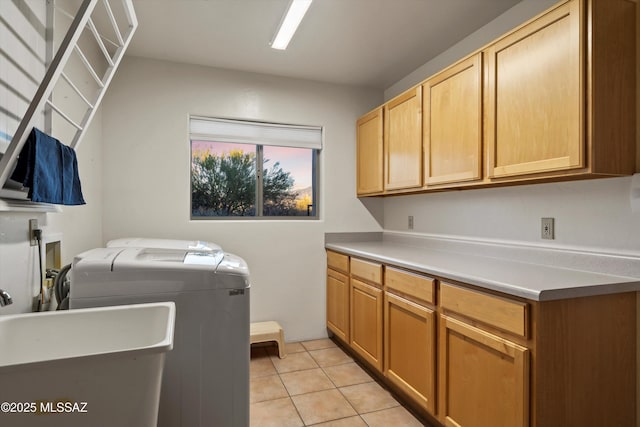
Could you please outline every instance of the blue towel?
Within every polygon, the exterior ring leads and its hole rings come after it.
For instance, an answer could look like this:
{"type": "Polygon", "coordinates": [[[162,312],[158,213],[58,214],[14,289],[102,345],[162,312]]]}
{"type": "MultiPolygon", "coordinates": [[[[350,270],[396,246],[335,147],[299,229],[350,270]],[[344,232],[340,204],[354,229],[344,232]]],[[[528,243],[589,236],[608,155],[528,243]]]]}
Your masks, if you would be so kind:
{"type": "Polygon", "coordinates": [[[32,201],[68,205],[81,205],[85,204],[82,194],[78,171],[76,154],[73,148],[66,146],[56,139],[35,128],[33,128],[21,152],[15,169],[12,175],[11,179],[21,182],[24,186],[29,188],[29,197],[32,201]]]}

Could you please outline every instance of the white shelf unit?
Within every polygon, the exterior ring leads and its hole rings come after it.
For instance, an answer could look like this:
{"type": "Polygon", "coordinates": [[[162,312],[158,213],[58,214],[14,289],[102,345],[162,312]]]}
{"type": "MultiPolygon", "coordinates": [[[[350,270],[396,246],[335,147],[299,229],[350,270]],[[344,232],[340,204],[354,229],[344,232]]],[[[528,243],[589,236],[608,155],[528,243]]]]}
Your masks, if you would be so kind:
{"type": "Polygon", "coordinates": [[[5,199],[0,205],[0,210],[26,210],[39,209],[45,211],[57,211],[55,207],[45,204],[28,202],[26,191],[10,186],[5,186],[16,164],[17,159],[33,127],[46,107],[50,108],[53,115],[57,115],[73,129],[72,136],[66,140],[58,139],[75,149],[82,139],[122,59],[138,25],[132,0],[83,0],[75,15],[55,5],[56,13],[72,21],[62,41],[6,150],[0,159],[0,199],[5,199]],[[58,90],[71,94],[78,101],[70,108],[63,98],[60,105],[52,100],[52,94],[58,90]],[[78,66],[66,68],[69,63],[81,64],[85,67],[79,74],[78,66]],[[93,89],[87,89],[86,80],[92,80],[93,89]],[[79,110],[78,103],[84,107],[79,110]]]}

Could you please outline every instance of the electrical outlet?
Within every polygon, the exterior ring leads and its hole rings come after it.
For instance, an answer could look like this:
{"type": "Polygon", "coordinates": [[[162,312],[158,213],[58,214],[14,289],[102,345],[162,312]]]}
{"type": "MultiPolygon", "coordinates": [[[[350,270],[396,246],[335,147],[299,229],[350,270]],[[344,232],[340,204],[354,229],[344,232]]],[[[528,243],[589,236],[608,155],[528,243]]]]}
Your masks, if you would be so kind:
{"type": "Polygon", "coordinates": [[[411,230],[414,228],[414,217],[410,215],[409,217],[408,215],[408,229],[411,230]]]}
{"type": "Polygon", "coordinates": [[[29,222],[29,233],[30,245],[33,246],[37,246],[38,244],[37,239],[36,241],[34,230],[38,229],[38,220],[36,219],[30,219],[29,222]]]}
{"type": "Polygon", "coordinates": [[[554,225],[554,218],[541,218],[541,238],[544,239],[548,239],[552,240],[555,238],[554,225]]]}

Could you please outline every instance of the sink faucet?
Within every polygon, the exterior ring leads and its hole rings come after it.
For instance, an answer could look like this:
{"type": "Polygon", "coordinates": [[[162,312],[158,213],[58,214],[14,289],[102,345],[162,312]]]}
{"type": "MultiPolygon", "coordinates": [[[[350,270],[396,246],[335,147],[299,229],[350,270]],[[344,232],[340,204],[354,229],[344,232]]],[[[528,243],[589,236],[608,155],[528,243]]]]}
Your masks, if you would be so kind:
{"type": "Polygon", "coordinates": [[[0,307],[4,307],[4,306],[12,304],[12,298],[9,293],[1,289],[0,290],[0,307]]]}

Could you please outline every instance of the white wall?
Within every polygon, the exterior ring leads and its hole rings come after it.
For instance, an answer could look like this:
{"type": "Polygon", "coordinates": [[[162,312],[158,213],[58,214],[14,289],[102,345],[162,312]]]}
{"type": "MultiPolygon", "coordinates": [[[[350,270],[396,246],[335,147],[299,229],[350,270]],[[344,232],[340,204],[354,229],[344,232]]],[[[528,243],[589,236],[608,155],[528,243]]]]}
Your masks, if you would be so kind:
{"type": "MultiPolygon", "coordinates": [[[[577,247],[615,252],[640,254],[640,213],[632,213],[630,206],[630,177],[560,183],[531,185],[386,198],[384,202],[384,229],[407,231],[407,215],[414,215],[415,232],[442,235],[451,235],[491,240],[495,239],[522,242],[540,245],[577,247]],[[555,217],[556,237],[555,241],[541,240],[540,235],[540,217],[555,217]]],[[[556,0],[525,0],[403,79],[385,92],[385,98],[390,98],[489,42],[506,31],[519,25],[554,4],[556,0]]]]}
{"type": "MultiPolygon", "coordinates": [[[[69,263],[75,254],[102,244],[102,207],[101,140],[102,136],[101,115],[98,111],[82,143],[77,150],[79,172],[85,199],[88,205],[63,207],[61,213],[40,213],[0,212],[0,288],[7,291],[12,295],[14,304],[0,309],[0,314],[27,312],[32,310],[32,299],[39,291],[38,247],[30,247],[28,235],[28,219],[37,219],[43,230],[43,240],[61,238],[62,264],[69,263]]],[[[60,119],[54,117],[51,134],[63,142],[70,142],[70,137],[60,119]]],[[[38,15],[42,25],[46,23],[44,2],[35,0],[25,2],[29,9],[38,15]]],[[[34,68],[33,59],[30,53],[12,55],[13,59],[22,66],[30,70],[34,68]]],[[[27,108],[21,103],[14,103],[9,99],[0,97],[0,106],[9,109],[21,109],[13,113],[21,116],[27,108]]],[[[65,94],[56,91],[54,95],[55,102],[64,105],[64,109],[75,107],[72,101],[65,101],[65,94]]],[[[21,79],[7,72],[0,79],[11,85],[18,84],[21,79]]],[[[58,43],[68,29],[61,23],[54,33],[54,38],[58,43]]],[[[8,52],[19,52],[15,45],[18,41],[8,38],[8,52]]],[[[67,10],[77,10],[77,0],[71,0],[65,4],[67,10]]],[[[5,8],[10,8],[9,2],[2,2],[0,13],[5,19],[5,8]]],[[[23,94],[29,98],[35,93],[36,84],[23,94]]],[[[40,49],[43,45],[29,39],[31,47],[40,49]]],[[[27,22],[13,19],[12,24],[30,26],[27,22]]],[[[0,128],[7,132],[13,132],[14,128],[0,128]]],[[[38,78],[42,77],[43,71],[38,73],[38,78]]],[[[1,68],[0,73],[7,71],[1,68]]]]}
{"type": "Polygon", "coordinates": [[[389,198],[385,200],[385,229],[407,231],[407,215],[414,215],[414,232],[442,235],[462,236],[481,239],[513,241],[544,245],[640,255],[640,213],[631,213],[630,200],[630,177],[556,183],[448,192],[389,198]],[[540,217],[554,217],[556,238],[552,241],[540,239],[540,217]]]}
{"type": "MultiPolygon", "coordinates": [[[[324,233],[330,231],[380,231],[381,225],[355,197],[355,121],[359,115],[382,102],[381,92],[266,76],[131,57],[126,57],[103,103],[104,166],[103,177],[104,204],[103,227],[105,240],[127,236],[141,236],[206,240],[218,243],[227,251],[240,255],[248,262],[252,275],[252,321],[277,320],[284,326],[287,341],[325,336],[324,233]],[[320,160],[320,221],[214,221],[190,221],[190,158],[188,128],[188,114],[217,117],[249,119],[307,125],[324,126],[324,145],[320,160]]],[[[381,212],[381,201],[374,201],[371,210],[381,212]]]]}
{"type": "Polygon", "coordinates": [[[559,2],[557,0],[523,0],[486,25],[482,27],[420,67],[401,80],[385,90],[385,100],[390,99],[447,67],[467,55],[486,45],[500,36],[559,2]]]}
{"type": "Polygon", "coordinates": [[[28,221],[33,218],[43,222],[46,214],[0,212],[0,289],[7,291],[12,297],[14,304],[0,308],[0,314],[21,313],[31,311],[32,299],[39,291],[38,266],[38,254],[37,247],[30,247],[28,237],[28,221]]]}

